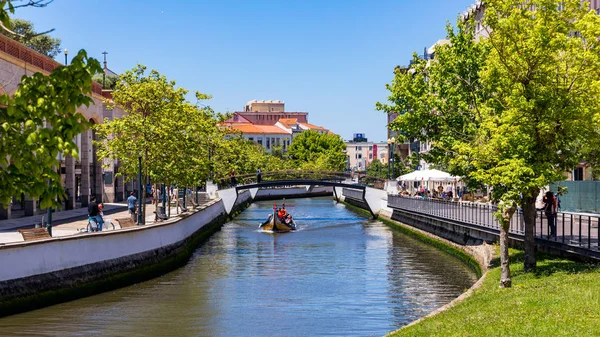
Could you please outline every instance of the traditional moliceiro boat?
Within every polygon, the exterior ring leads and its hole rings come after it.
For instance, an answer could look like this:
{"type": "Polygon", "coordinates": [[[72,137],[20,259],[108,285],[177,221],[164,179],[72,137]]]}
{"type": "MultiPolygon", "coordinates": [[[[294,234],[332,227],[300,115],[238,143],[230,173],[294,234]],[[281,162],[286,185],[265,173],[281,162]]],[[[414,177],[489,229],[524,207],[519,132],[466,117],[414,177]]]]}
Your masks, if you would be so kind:
{"type": "Polygon", "coordinates": [[[265,231],[280,232],[287,232],[291,231],[296,230],[296,225],[291,215],[285,209],[285,202],[280,210],[277,209],[277,205],[275,203],[273,209],[273,214],[269,214],[268,219],[259,226],[259,228],[265,231]]]}

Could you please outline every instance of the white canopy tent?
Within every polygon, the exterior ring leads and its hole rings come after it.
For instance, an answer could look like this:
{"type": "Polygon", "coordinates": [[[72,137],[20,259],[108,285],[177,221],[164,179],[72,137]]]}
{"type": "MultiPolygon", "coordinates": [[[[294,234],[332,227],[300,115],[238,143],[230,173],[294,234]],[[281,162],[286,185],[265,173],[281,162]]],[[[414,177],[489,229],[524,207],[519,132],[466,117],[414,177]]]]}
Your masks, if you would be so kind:
{"type": "Polygon", "coordinates": [[[429,170],[415,171],[414,172],[398,177],[397,180],[406,182],[415,181],[419,182],[423,181],[428,182],[428,181],[437,182],[441,182],[452,183],[460,180],[460,177],[451,176],[449,173],[434,169],[429,170]]]}
{"type": "Polygon", "coordinates": [[[428,190],[432,190],[437,186],[438,191],[440,187],[446,190],[456,191],[457,183],[462,179],[459,177],[453,176],[448,173],[438,170],[432,169],[430,170],[423,170],[417,171],[398,177],[396,180],[411,184],[407,186],[411,193],[415,191],[415,188],[427,188],[428,190]]]}

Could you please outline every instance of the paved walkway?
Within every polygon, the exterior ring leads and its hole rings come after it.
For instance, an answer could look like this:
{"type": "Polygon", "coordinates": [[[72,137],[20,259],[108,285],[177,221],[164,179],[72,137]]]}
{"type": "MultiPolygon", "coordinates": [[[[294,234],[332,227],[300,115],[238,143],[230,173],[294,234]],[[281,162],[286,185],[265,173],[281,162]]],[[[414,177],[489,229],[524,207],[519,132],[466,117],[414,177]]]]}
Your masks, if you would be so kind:
{"type": "MultiPolygon", "coordinates": [[[[59,212],[53,215],[53,222],[52,233],[53,237],[67,236],[85,232],[88,223],[87,216],[87,208],[83,209],[79,209],[59,212]],[[59,218],[55,222],[55,215],[59,218]]],[[[32,217],[4,220],[0,221],[0,244],[14,242],[20,242],[24,241],[21,234],[15,230],[25,228],[33,228],[37,224],[41,223],[41,216],[34,216],[32,217]]],[[[130,217],[126,204],[112,204],[104,203],[105,210],[104,215],[105,222],[102,230],[110,230],[121,229],[118,223],[112,219],[126,218],[130,217]]],[[[146,206],[146,216],[145,223],[150,224],[154,222],[155,216],[155,206],[148,204],[146,206]]],[[[171,217],[179,214],[175,206],[171,206],[171,217]]]]}
{"type": "MultiPolygon", "coordinates": [[[[46,219],[47,215],[46,213],[37,215],[5,220],[0,220],[0,232],[12,231],[16,231],[17,229],[32,228],[42,223],[42,218],[46,219]]],[[[78,208],[78,209],[56,212],[52,214],[52,225],[58,225],[73,221],[80,219],[87,219],[87,208],[78,208]]],[[[127,203],[104,203],[104,211],[106,215],[125,210],[127,211],[127,203]]]]}

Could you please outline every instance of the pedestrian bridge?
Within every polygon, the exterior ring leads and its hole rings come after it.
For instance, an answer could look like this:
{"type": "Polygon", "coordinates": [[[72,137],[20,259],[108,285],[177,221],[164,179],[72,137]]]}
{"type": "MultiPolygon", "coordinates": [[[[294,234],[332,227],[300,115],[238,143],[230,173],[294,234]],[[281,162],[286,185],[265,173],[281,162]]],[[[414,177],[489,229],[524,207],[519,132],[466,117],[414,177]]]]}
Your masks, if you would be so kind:
{"type": "MultiPolygon", "coordinates": [[[[353,177],[351,173],[343,172],[290,170],[286,171],[265,172],[259,176],[255,174],[237,176],[233,182],[228,177],[217,180],[217,185],[212,186],[213,190],[223,199],[226,211],[230,213],[236,203],[240,202],[240,195],[248,190],[250,199],[254,200],[260,190],[290,189],[296,187],[305,187],[307,198],[315,187],[330,187],[336,200],[342,195],[342,191],[347,191],[366,204],[375,218],[381,209],[382,201],[387,199],[387,194],[383,189],[385,181],[381,179],[353,177]]],[[[209,185],[206,192],[211,193],[209,185]]],[[[297,196],[302,198],[302,193],[297,196]]]]}

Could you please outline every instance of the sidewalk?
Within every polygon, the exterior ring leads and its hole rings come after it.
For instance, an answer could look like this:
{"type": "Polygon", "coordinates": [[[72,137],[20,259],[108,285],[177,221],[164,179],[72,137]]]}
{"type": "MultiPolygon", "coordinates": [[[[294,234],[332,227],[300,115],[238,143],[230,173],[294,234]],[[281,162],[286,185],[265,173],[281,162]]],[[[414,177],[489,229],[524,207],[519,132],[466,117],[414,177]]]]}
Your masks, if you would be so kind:
{"type": "MultiPolygon", "coordinates": [[[[78,209],[56,213],[62,215],[59,221],[54,221],[54,213],[53,216],[52,237],[58,237],[79,234],[86,229],[88,222],[87,209],[78,209]]],[[[0,231],[0,244],[24,241],[22,235],[15,230],[21,228],[31,228],[35,226],[35,219],[41,222],[41,216],[34,216],[34,217],[6,220],[0,221],[0,226],[7,226],[0,231]],[[13,226],[13,229],[9,229],[8,226],[13,226]]],[[[130,218],[130,215],[125,204],[112,204],[104,203],[104,218],[105,222],[103,227],[103,231],[117,230],[121,228],[118,223],[113,219],[130,218]]],[[[155,217],[155,207],[150,204],[146,204],[146,213],[145,224],[150,224],[154,223],[155,217]]],[[[169,221],[174,221],[179,212],[174,208],[171,212],[172,217],[169,221]]]]}
{"type": "MultiPolygon", "coordinates": [[[[38,224],[42,224],[42,216],[45,220],[47,216],[46,213],[40,215],[4,220],[0,220],[0,233],[8,231],[15,231],[18,229],[33,228],[38,224]]],[[[52,215],[52,225],[54,226],[82,219],[87,221],[87,215],[88,213],[87,208],[80,208],[72,210],[55,212],[52,215]]],[[[123,211],[127,211],[127,203],[104,203],[104,213],[107,215],[123,211]]]]}

